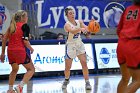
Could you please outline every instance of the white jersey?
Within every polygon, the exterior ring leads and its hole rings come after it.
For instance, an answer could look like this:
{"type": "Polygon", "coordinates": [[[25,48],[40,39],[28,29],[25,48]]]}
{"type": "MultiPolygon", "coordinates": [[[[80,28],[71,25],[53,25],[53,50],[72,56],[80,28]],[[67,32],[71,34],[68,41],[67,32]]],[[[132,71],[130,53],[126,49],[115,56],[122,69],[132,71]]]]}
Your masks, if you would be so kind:
{"type": "MultiPolygon", "coordinates": [[[[64,31],[68,32],[67,43],[70,42],[72,42],[81,41],[81,37],[80,36],[81,32],[80,32],[76,34],[71,34],[73,33],[66,31],[66,30],[64,31]]],[[[67,25],[68,23],[71,27],[72,28],[80,28],[80,24],[79,20],[76,20],[76,24],[78,24],[76,26],[74,25],[69,21],[67,21],[67,25]]]]}
{"type": "MultiPolygon", "coordinates": [[[[68,32],[67,43],[66,44],[65,55],[65,59],[72,59],[81,54],[84,54],[85,53],[85,49],[84,44],[82,41],[80,36],[81,32],[80,32],[76,34],[72,34],[71,32],[65,31],[68,32]]],[[[76,24],[78,24],[76,26],[72,24],[72,23],[68,21],[67,24],[68,24],[72,27],[70,28],[80,28],[80,24],[79,20],[76,20],[76,24]]]]}

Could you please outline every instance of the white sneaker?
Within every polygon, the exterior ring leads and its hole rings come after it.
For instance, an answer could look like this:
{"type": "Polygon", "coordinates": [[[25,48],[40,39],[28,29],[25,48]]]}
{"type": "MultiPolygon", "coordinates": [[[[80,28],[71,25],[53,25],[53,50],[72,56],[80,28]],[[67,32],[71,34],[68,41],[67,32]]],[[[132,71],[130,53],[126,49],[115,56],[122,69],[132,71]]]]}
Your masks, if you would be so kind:
{"type": "MultiPolygon", "coordinates": [[[[7,93],[17,93],[13,90],[8,90],[7,93]]],[[[2,92],[5,93],[7,92],[2,92]]]]}
{"type": "Polygon", "coordinates": [[[62,89],[66,89],[68,84],[69,84],[69,81],[64,80],[66,81],[63,82],[62,89]]]}
{"type": "Polygon", "coordinates": [[[86,90],[91,90],[92,88],[90,84],[90,82],[86,82],[85,86],[86,90]]]}
{"type": "Polygon", "coordinates": [[[14,88],[17,93],[23,93],[22,89],[23,91],[23,88],[19,85],[14,88]]]}

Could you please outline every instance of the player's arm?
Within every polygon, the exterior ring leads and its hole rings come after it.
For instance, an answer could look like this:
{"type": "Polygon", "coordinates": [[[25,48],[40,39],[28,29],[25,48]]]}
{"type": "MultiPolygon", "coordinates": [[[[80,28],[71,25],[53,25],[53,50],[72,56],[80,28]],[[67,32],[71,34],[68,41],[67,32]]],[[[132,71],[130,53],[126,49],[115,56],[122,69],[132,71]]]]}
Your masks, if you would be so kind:
{"type": "Polygon", "coordinates": [[[8,40],[10,32],[9,29],[9,27],[4,35],[4,36],[2,40],[2,50],[1,57],[1,61],[4,62],[5,56],[5,50],[6,44],[8,40]]]}
{"type": "Polygon", "coordinates": [[[81,28],[72,28],[69,24],[65,23],[64,28],[65,30],[72,33],[72,34],[76,34],[80,32],[81,30],[81,28]]]}
{"type": "Polygon", "coordinates": [[[31,46],[29,41],[29,37],[30,29],[28,25],[26,24],[25,24],[22,26],[23,36],[22,38],[25,46],[26,47],[31,51],[32,54],[34,50],[31,46]]]}
{"type": "Polygon", "coordinates": [[[87,25],[84,24],[83,20],[79,20],[80,24],[80,27],[83,28],[85,28],[88,32],[88,28],[87,25]]]}
{"type": "Polygon", "coordinates": [[[119,35],[123,27],[123,24],[124,16],[125,10],[121,16],[119,23],[117,27],[117,34],[119,38],[119,35]]]}
{"type": "Polygon", "coordinates": [[[87,25],[84,24],[83,20],[79,20],[81,29],[83,29],[81,31],[86,34],[89,30],[88,29],[87,25]]]}

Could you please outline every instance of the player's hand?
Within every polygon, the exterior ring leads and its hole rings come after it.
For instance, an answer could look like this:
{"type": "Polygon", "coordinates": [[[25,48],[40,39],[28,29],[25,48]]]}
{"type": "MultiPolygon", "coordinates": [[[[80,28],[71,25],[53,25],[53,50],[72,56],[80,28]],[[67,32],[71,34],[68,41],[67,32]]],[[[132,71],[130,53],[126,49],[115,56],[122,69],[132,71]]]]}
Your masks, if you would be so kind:
{"type": "Polygon", "coordinates": [[[85,35],[87,33],[87,29],[85,28],[81,28],[81,30],[85,35]]]}
{"type": "Polygon", "coordinates": [[[0,57],[2,63],[4,63],[5,58],[5,54],[1,54],[0,57]]]}
{"type": "Polygon", "coordinates": [[[30,51],[31,53],[31,55],[34,51],[34,50],[32,47],[30,51]]]}

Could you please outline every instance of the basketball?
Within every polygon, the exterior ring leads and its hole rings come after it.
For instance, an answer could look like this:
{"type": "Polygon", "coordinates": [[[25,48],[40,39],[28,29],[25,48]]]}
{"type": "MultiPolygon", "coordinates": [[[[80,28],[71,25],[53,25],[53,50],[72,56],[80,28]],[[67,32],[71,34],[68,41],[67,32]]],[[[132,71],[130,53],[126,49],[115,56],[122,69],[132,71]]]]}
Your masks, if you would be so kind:
{"type": "Polygon", "coordinates": [[[94,33],[96,33],[100,31],[100,24],[95,20],[91,20],[88,25],[88,28],[89,32],[94,33]]]}

